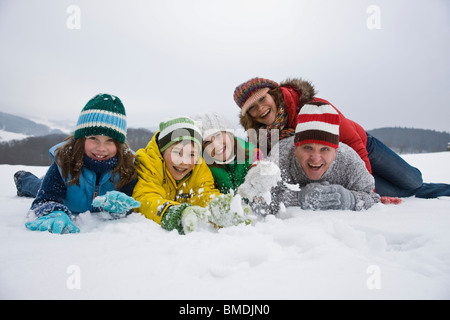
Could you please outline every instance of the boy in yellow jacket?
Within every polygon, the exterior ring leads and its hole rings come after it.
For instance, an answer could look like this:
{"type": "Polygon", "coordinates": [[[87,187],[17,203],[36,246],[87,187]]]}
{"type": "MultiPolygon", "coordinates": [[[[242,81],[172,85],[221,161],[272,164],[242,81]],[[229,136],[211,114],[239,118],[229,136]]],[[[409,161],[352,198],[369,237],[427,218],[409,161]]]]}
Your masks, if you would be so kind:
{"type": "MultiPolygon", "coordinates": [[[[159,224],[166,230],[176,229],[181,234],[193,231],[208,225],[210,221],[216,224],[222,219],[214,219],[214,215],[230,215],[231,198],[229,197],[223,201],[225,196],[220,194],[214,185],[214,179],[206,163],[202,160],[201,153],[202,139],[201,130],[195,121],[187,117],[179,117],[159,124],[160,130],[153,137],[145,149],[139,149],[136,153],[137,162],[136,167],[138,174],[138,181],[134,189],[133,198],[140,202],[141,206],[138,211],[159,224]],[[210,213],[211,205],[215,201],[214,212],[219,207],[221,212],[210,213]]],[[[250,221],[241,212],[231,213],[236,223],[250,221]]]]}

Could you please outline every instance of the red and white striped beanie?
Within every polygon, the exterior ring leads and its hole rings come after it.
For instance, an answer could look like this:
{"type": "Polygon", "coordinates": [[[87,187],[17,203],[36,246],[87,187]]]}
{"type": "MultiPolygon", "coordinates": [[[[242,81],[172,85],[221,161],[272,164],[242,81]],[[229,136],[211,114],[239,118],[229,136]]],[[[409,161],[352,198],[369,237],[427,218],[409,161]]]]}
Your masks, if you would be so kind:
{"type": "Polygon", "coordinates": [[[339,145],[339,135],[340,117],[337,111],[329,104],[319,106],[306,104],[302,107],[297,118],[297,124],[295,132],[295,141],[294,139],[295,146],[298,146],[309,143],[314,143],[326,145],[337,149],[339,145]]]}

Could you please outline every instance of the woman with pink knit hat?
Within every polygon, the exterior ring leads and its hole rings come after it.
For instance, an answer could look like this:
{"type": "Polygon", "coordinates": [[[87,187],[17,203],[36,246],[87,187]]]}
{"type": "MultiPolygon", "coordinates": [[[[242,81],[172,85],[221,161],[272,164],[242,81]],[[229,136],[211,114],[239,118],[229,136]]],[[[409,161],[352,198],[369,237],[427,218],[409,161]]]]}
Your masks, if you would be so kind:
{"type": "MultiPolygon", "coordinates": [[[[279,141],[271,141],[274,132],[278,133],[278,138],[281,140],[294,135],[297,122],[297,115],[305,105],[319,106],[328,105],[338,113],[340,119],[339,140],[354,149],[363,161],[368,171],[375,177],[376,192],[382,196],[393,197],[405,197],[414,196],[422,198],[435,198],[441,196],[450,196],[450,184],[423,183],[421,171],[410,165],[380,141],[367,133],[359,124],[345,117],[339,110],[326,100],[315,97],[316,92],[312,84],[301,79],[288,79],[280,83],[268,79],[256,77],[245,82],[236,87],[234,93],[234,99],[240,110],[240,122],[250,137],[253,130],[257,130],[256,137],[259,148],[263,151],[270,152],[270,147],[279,141]]],[[[384,198],[383,201],[389,201],[389,198],[384,198]]]]}

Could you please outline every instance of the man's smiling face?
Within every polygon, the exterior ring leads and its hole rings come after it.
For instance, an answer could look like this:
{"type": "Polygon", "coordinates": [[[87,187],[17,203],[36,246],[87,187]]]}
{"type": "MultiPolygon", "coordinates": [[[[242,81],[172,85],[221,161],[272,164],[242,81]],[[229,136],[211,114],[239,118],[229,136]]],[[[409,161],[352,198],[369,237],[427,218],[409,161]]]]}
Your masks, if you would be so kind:
{"type": "Polygon", "coordinates": [[[299,163],[303,169],[308,178],[312,180],[319,180],[328,169],[335,159],[336,157],[337,150],[329,146],[320,144],[312,143],[308,143],[295,147],[295,155],[299,163]]]}

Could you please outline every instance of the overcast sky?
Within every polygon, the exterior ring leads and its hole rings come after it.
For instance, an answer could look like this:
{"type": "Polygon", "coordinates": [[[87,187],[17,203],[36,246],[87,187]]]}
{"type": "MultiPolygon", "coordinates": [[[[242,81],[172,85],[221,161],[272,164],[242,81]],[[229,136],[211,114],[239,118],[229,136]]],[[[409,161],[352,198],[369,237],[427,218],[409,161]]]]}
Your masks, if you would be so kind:
{"type": "Polygon", "coordinates": [[[80,111],[91,97],[100,92],[110,93],[120,97],[126,107],[129,128],[156,126],[161,120],[180,115],[193,115],[202,111],[220,111],[237,127],[239,110],[232,98],[236,85],[256,76],[268,78],[279,82],[289,77],[299,77],[312,81],[319,92],[317,96],[331,102],[347,117],[359,123],[367,130],[387,126],[398,126],[450,131],[450,1],[444,0],[338,0],[157,0],[153,1],[73,0],[0,0],[0,111],[47,120],[75,123],[80,111]],[[74,11],[68,10],[72,4],[79,8],[79,21],[74,11]],[[72,29],[79,23],[80,29],[72,29]]]}

